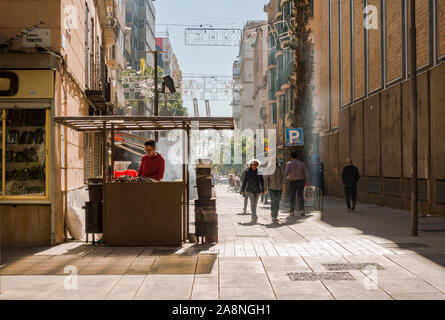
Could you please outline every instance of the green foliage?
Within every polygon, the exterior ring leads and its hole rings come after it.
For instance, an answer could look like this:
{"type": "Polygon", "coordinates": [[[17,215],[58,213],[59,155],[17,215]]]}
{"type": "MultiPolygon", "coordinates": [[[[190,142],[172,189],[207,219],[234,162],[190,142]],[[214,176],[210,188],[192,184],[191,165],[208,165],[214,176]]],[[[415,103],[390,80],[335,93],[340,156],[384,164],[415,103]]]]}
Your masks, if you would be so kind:
{"type": "Polygon", "coordinates": [[[168,101],[167,104],[160,103],[159,111],[159,115],[162,116],[188,116],[188,110],[183,105],[182,99],[177,100],[173,101],[168,101]]]}
{"type": "Polygon", "coordinates": [[[312,86],[314,63],[313,43],[310,38],[311,30],[308,23],[312,13],[312,5],[310,0],[294,0],[292,3],[292,14],[295,22],[291,27],[292,40],[290,46],[294,53],[294,72],[296,79],[292,87],[294,94],[294,107],[292,113],[288,116],[292,122],[292,126],[297,127],[303,127],[305,134],[305,144],[304,148],[297,148],[296,150],[301,158],[308,161],[310,149],[312,145],[312,135],[314,120],[315,118],[313,108],[313,84],[312,86]]]}

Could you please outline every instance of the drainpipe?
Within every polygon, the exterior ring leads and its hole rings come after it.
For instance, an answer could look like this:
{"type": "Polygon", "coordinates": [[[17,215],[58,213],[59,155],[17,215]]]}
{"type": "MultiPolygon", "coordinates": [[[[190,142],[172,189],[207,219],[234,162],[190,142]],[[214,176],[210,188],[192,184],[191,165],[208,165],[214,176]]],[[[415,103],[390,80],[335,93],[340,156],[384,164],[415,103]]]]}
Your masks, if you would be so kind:
{"type": "Polygon", "coordinates": [[[418,123],[417,114],[418,108],[417,103],[418,103],[417,80],[417,56],[416,23],[416,4],[415,0],[411,0],[411,82],[412,86],[411,99],[411,137],[412,149],[411,160],[412,162],[411,171],[411,232],[412,236],[418,236],[418,186],[417,182],[418,170],[418,140],[417,133],[418,123]]]}
{"type": "MultiPolygon", "coordinates": [[[[53,98],[51,102],[51,109],[50,114],[51,116],[50,120],[51,130],[51,142],[50,140],[51,160],[50,158],[51,165],[50,193],[50,221],[51,227],[50,225],[51,230],[50,239],[50,245],[53,246],[56,244],[55,219],[55,184],[56,178],[54,173],[55,163],[56,163],[55,158],[55,125],[54,121],[55,111],[55,98],[53,98]]],[[[54,90],[56,85],[56,73],[54,73],[54,90]]]]}

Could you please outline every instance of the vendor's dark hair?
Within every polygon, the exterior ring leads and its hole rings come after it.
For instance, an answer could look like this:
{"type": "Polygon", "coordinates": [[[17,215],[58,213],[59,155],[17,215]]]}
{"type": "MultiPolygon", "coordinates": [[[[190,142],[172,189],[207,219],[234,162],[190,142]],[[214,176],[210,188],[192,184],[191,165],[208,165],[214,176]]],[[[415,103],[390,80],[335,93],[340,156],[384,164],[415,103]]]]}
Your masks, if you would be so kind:
{"type": "Polygon", "coordinates": [[[295,151],[294,150],[291,154],[291,158],[293,159],[297,159],[298,157],[298,153],[295,151]]]}
{"type": "Polygon", "coordinates": [[[144,145],[147,146],[155,147],[156,145],[155,141],[153,140],[147,140],[144,145]]]}

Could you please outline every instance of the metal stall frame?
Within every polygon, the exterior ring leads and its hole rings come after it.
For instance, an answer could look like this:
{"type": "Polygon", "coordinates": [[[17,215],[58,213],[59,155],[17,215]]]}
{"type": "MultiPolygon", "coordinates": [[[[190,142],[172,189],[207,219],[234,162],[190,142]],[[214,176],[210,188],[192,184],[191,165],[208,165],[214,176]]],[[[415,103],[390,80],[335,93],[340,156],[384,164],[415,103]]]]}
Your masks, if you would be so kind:
{"type": "MultiPolygon", "coordinates": [[[[234,117],[171,117],[159,116],[151,117],[129,116],[55,116],[53,119],[55,123],[79,132],[100,132],[102,136],[102,176],[105,182],[110,180],[108,165],[107,140],[108,131],[111,133],[111,145],[114,146],[115,135],[117,132],[130,131],[166,131],[178,129],[183,130],[183,170],[182,174],[183,178],[183,195],[184,199],[183,203],[184,221],[182,237],[184,244],[189,237],[190,207],[190,202],[189,198],[190,192],[189,166],[190,162],[190,132],[192,123],[198,124],[197,130],[235,130],[234,117]]],[[[112,176],[114,173],[114,148],[112,148],[111,161],[112,176]]]]}

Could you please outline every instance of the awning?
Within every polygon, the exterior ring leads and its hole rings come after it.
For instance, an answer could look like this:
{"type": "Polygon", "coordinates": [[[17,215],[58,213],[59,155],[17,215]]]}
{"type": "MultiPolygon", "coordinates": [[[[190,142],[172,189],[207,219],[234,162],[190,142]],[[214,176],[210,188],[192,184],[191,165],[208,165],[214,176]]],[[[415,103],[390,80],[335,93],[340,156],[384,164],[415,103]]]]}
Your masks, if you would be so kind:
{"type": "Polygon", "coordinates": [[[178,129],[191,129],[195,127],[200,130],[214,129],[215,130],[235,130],[234,117],[166,117],[162,116],[154,117],[124,116],[56,116],[54,119],[55,123],[63,125],[76,131],[85,132],[95,132],[103,130],[105,124],[107,130],[111,130],[114,124],[114,131],[164,131],[178,129]]]}

